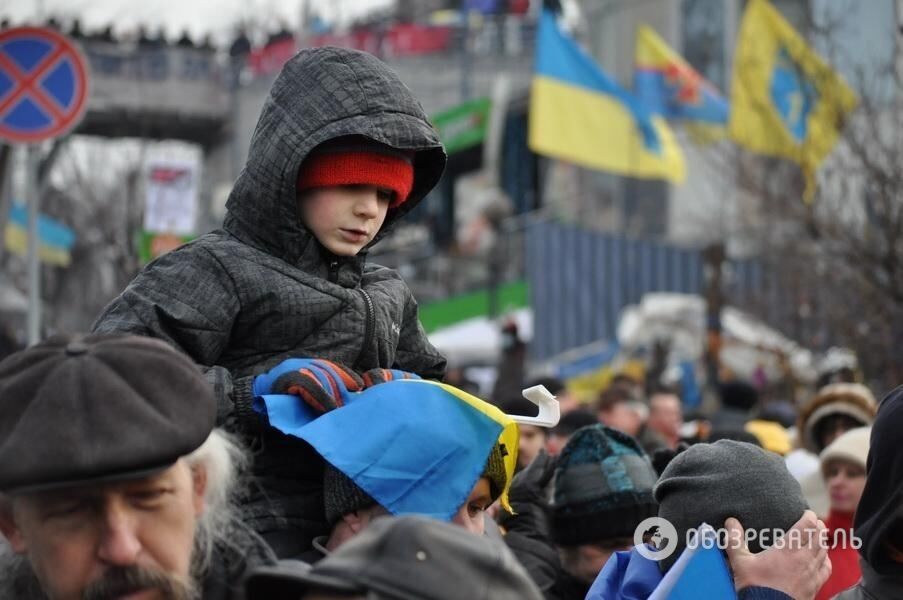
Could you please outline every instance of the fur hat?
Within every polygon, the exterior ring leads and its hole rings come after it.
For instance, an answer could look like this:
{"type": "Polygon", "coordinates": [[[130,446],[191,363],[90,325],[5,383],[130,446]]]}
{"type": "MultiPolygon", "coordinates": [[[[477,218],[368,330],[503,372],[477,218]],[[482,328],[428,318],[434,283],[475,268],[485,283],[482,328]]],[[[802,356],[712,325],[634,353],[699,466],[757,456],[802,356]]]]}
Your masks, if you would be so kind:
{"type": "Polygon", "coordinates": [[[856,383],[834,383],[821,388],[816,395],[801,410],[797,427],[801,445],[817,455],[823,450],[816,437],[816,433],[819,422],[832,415],[845,415],[856,421],[862,426],[872,425],[877,409],[877,403],[872,393],[866,386],[856,383]]]}

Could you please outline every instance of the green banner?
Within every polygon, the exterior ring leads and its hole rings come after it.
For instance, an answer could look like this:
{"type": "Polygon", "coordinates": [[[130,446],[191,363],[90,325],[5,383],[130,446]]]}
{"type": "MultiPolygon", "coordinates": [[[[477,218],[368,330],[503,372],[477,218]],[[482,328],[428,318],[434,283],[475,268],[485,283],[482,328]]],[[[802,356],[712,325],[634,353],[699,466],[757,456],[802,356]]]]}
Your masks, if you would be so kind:
{"type": "Polygon", "coordinates": [[[448,154],[452,154],[482,143],[485,137],[491,103],[489,98],[477,98],[443,111],[433,116],[432,121],[448,154]]]}
{"type": "MultiPolygon", "coordinates": [[[[419,314],[421,322],[428,334],[436,330],[470,318],[485,316],[489,314],[490,299],[488,290],[481,290],[425,304],[420,307],[419,314]]],[[[529,306],[529,289],[526,281],[517,281],[498,286],[497,292],[497,308],[502,313],[529,306]]]]}

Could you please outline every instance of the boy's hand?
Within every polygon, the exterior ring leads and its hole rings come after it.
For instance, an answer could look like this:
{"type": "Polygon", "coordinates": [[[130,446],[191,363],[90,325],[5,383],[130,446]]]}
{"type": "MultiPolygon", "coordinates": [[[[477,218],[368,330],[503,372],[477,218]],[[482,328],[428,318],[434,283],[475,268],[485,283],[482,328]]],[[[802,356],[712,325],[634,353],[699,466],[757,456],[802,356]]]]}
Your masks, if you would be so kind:
{"type": "Polygon", "coordinates": [[[404,379],[421,379],[421,377],[415,373],[394,369],[390,369],[374,368],[364,373],[361,377],[365,387],[369,387],[390,381],[404,379]]]}
{"type": "Polygon", "coordinates": [[[288,394],[297,396],[319,413],[324,413],[344,405],[348,399],[351,392],[360,392],[364,387],[363,381],[354,371],[338,363],[322,359],[287,359],[268,372],[255,378],[252,387],[255,397],[271,394],[288,394]]]}

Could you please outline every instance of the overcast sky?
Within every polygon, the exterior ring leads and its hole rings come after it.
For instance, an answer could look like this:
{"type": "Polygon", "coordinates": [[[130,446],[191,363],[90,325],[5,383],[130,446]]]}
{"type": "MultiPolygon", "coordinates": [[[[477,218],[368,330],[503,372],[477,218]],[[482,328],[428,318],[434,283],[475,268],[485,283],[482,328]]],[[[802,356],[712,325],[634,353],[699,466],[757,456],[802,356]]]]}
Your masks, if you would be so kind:
{"type": "MultiPolygon", "coordinates": [[[[271,22],[274,28],[283,19],[292,27],[299,22],[304,0],[3,0],[0,4],[0,17],[10,18],[14,25],[36,20],[40,22],[52,15],[66,19],[80,18],[84,29],[91,31],[112,22],[117,33],[132,31],[142,22],[153,31],[160,26],[165,26],[170,36],[175,37],[185,28],[198,37],[210,33],[217,41],[229,39],[233,24],[240,21],[271,22]]],[[[393,4],[392,0],[308,0],[312,8],[328,20],[346,21],[375,8],[393,4]]]]}

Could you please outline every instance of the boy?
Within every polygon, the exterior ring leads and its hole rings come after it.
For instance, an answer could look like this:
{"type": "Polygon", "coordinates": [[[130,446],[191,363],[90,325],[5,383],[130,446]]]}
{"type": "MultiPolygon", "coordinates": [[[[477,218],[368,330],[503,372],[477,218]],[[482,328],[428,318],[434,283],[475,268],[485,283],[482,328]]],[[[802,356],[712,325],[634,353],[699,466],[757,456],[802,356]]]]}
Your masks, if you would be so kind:
{"type": "Polygon", "coordinates": [[[365,263],[367,250],[381,238],[437,184],[447,157],[421,106],[392,70],[370,54],[339,48],[303,49],[284,66],[269,94],[253,136],[247,162],[230,195],[223,227],[153,261],[100,314],[93,331],[122,331],[160,338],[179,348],[204,367],[218,397],[218,423],[249,436],[260,449],[253,470],[259,485],[246,506],[246,517],[282,557],[307,548],[312,537],[325,531],[321,498],[322,465],[304,443],[262,426],[252,407],[254,377],[293,357],[321,357],[345,364],[357,371],[394,367],[441,380],[447,361],[429,342],[419,322],[417,304],[400,276],[391,269],[365,263]]]}

